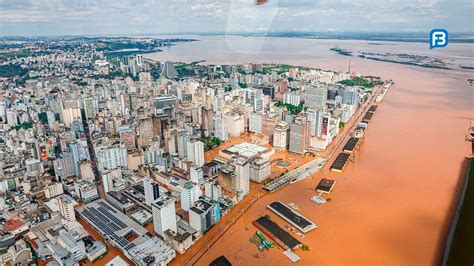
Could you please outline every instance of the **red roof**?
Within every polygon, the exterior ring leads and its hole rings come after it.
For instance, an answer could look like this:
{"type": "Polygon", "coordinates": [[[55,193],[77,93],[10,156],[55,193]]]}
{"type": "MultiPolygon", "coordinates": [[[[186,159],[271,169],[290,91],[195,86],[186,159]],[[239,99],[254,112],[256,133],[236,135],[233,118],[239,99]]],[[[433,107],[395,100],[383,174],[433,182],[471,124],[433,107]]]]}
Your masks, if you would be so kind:
{"type": "Polygon", "coordinates": [[[2,226],[7,230],[7,231],[12,232],[16,230],[25,225],[25,224],[22,220],[18,219],[12,219],[8,221],[2,226]]]}
{"type": "Polygon", "coordinates": [[[35,240],[29,240],[29,241],[34,248],[35,249],[37,250],[39,247],[39,246],[36,242],[35,240]]]}

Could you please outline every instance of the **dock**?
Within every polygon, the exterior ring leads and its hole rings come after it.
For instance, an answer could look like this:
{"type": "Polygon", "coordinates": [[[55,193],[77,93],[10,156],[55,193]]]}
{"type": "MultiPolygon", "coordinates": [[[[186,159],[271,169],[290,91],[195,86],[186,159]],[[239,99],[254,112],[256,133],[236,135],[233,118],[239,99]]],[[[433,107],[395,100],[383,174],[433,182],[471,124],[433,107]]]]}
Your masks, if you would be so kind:
{"type": "Polygon", "coordinates": [[[267,208],[271,210],[276,214],[294,226],[299,230],[304,233],[306,233],[318,227],[311,221],[297,212],[292,209],[280,201],[276,201],[268,205],[267,208]]]}
{"type": "Polygon", "coordinates": [[[261,231],[276,243],[286,250],[293,250],[302,246],[302,243],[295,238],[287,232],[266,216],[262,216],[252,223],[261,231]]]}
{"type": "Polygon", "coordinates": [[[343,148],[343,152],[351,154],[356,148],[358,143],[360,139],[361,138],[351,137],[346,143],[344,147],[343,148]]]}
{"type": "Polygon", "coordinates": [[[340,172],[342,172],[346,165],[349,159],[350,155],[350,154],[343,152],[341,152],[337,157],[333,163],[330,168],[331,171],[340,172]]]}
{"type": "Polygon", "coordinates": [[[319,183],[316,188],[317,192],[328,193],[330,193],[335,185],[336,181],[335,180],[323,178],[319,183]]]}
{"type": "Polygon", "coordinates": [[[322,158],[317,158],[293,170],[269,182],[262,187],[267,191],[272,192],[288,184],[296,182],[309,176],[316,172],[326,163],[326,159],[322,158]]]}
{"type": "Polygon", "coordinates": [[[373,112],[367,112],[362,119],[363,124],[364,123],[367,123],[368,124],[372,118],[374,114],[373,112]]]}

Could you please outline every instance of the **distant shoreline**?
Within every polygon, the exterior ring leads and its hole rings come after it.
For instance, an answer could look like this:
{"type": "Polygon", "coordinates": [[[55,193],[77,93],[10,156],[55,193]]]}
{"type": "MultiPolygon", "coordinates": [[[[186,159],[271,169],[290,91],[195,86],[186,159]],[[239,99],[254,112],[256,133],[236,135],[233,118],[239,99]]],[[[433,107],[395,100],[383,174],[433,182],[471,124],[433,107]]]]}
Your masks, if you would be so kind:
{"type": "MultiPolygon", "coordinates": [[[[187,33],[168,33],[164,34],[156,33],[130,34],[116,34],[94,35],[62,35],[40,36],[0,36],[0,41],[9,40],[23,41],[32,40],[52,39],[61,40],[70,40],[80,38],[147,38],[158,39],[164,36],[190,36],[217,37],[221,36],[260,37],[287,38],[317,39],[322,40],[354,40],[376,42],[402,42],[425,43],[429,43],[429,32],[405,33],[368,33],[346,32],[328,32],[324,33],[310,32],[273,32],[251,33],[228,33],[224,32],[206,33],[196,33],[191,32],[187,33]]],[[[467,33],[450,33],[449,43],[474,43],[474,36],[467,33]]]]}

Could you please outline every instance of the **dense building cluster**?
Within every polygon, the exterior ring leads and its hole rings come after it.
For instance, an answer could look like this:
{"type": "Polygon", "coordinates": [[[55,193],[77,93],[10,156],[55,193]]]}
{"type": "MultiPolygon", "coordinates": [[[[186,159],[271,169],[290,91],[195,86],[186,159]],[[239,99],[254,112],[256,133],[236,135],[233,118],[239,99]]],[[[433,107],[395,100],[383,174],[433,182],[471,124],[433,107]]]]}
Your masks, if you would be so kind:
{"type": "Polygon", "coordinates": [[[165,264],[174,258],[175,252],[183,253],[245,197],[250,193],[250,182],[261,183],[271,178],[271,157],[277,149],[300,155],[325,150],[367,97],[371,88],[345,85],[339,82],[352,78],[349,73],[271,64],[209,65],[151,61],[142,55],[119,55],[107,52],[97,42],[78,40],[67,45],[55,43],[31,44],[29,55],[1,61],[2,67],[18,66],[16,75],[0,76],[0,218],[2,223],[0,241],[0,263],[35,260],[54,261],[66,266],[87,259],[91,262],[101,256],[109,244],[117,247],[137,265],[144,261],[165,264]],[[223,149],[215,156],[204,154],[233,138],[250,135],[252,139],[223,149]],[[85,223],[103,236],[103,240],[93,238],[84,228],[85,223]],[[153,224],[152,238],[146,234],[146,224],[153,224]],[[31,243],[32,249],[25,248],[24,241],[31,243]]]}

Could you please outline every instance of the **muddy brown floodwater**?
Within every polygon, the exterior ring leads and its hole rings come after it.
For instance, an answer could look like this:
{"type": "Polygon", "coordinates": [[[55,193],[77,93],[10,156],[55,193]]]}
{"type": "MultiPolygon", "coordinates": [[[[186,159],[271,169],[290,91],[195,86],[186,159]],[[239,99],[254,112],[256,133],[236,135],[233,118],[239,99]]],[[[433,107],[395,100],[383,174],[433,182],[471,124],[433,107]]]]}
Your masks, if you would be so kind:
{"type": "MultiPolygon", "coordinates": [[[[364,74],[378,76],[395,82],[379,107],[367,131],[361,150],[356,153],[355,162],[350,162],[342,174],[330,172],[328,167],[334,158],[330,159],[322,171],[305,180],[285,187],[261,199],[244,214],[211,248],[199,261],[197,265],[206,265],[220,255],[224,255],[235,265],[254,265],[261,262],[270,265],[286,265],[291,264],[278,247],[261,253],[248,239],[257,231],[252,222],[261,215],[268,214],[281,226],[288,224],[266,209],[266,205],[275,200],[296,204],[301,208],[300,212],[320,226],[305,236],[301,241],[309,246],[310,251],[295,251],[302,258],[300,265],[370,264],[427,265],[439,264],[462,181],[462,162],[471,149],[464,139],[470,120],[474,120],[473,110],[474,104],[473,89],[467,83],[467,78],[473,78],[473,72],[465,71],[439,70],[352,58],[351,69],[364,74]],[[319,206],[309,200],[315,194],[314,188],[322,177],[332,178],[337,181],[329,203],[319,206]]],[[[329,48],[334,45],[370,50],[368,42],[358,41],[306,40],[296,39],[266,38],[263,50],[258,53],[242,53],[228,48],[225,41],[216,37],[205,39],[201,42],[179,45],[165,52],[151,55],[155,60],[190,61],[206,60],[210,63],[276,62],[338,70],[347,70],[349,58],[328,52],[329,48]]],[[[473,44],[450,44],[446,50],[429,51],[425,44],[401,43],[395,47],[385,46],[386,51],[395,50],[434,56],[438,53],[444,58],[460,59],[473,62],[473,44]]],[[[235,42],[252,43],[252,38],[236,38],[235,42]]],[[[383,45],[378,45],[375,49],[384,50],[383,45]]]]}

